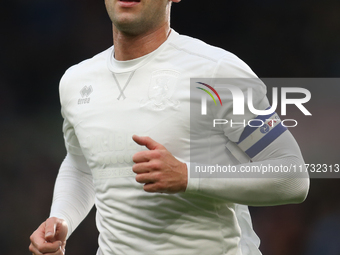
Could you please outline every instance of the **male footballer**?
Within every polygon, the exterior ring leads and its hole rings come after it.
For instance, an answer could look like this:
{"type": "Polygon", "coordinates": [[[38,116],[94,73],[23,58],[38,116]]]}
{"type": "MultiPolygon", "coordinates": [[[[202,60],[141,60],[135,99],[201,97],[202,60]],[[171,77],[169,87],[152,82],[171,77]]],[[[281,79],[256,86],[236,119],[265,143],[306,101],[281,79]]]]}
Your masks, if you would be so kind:
{"type": "MultiPolygon", "coordinates": [[[[65,254],[66,241],[95,204],[97,211],[96,222],[99,233],[99,247],[96,255],[144,254],[229,255],[259,255],[259,239],[253,230],[248,205],[265,206],[302,202],[306,197],[309,187],[308,174],[302,178],[282,177],[268,178],[190,178],[190,140],[190,78],[200,77],[215,78],[257,78],[252,70],[242,61],[232,53],[187,36],[180,35],[170,27],[170,11],[172,3],[177,3],[181,0],[105,0],[106,9],[112,22],[114,46],[68,69],[60,81],[60,99],[64,121],[63,130],[67,154],[61,165],[55,186],[50,216],[31,236],[30,252],[35,255],[46,254],[65,254]]],[[[289,164],[304,165],[303,159],[298,146],[290,132],[275,118],[277,125],[268,132],[250,126],[233,128],[228,126],[207,130],[204,136],[204,145],[195,152],[225,164],[234,165],[238,170],[243,166],[277,166],[289,164]],[[226,148],[231,142],[249,157],[249,162],[241,162],[235,154],[226,148]]],[[[264,85],[243,83],[238,87],[245,93],[251,86],[255,98],[253,102],[255,109],[266,110],[269,106],[264,85]]],[[[231,103],[224,102],[223,106],[209,109],[212,114],[224,119],[232,118],[231,103]]],[[[246,111],[244,116],[247,120],[259,117],[246,111]]]]}

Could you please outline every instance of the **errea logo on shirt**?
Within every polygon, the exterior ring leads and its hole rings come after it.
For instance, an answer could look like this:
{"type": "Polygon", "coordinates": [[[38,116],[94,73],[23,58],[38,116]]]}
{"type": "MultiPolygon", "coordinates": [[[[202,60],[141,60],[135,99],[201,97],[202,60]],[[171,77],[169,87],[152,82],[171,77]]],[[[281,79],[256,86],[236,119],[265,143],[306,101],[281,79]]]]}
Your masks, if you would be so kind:
{"type": "Polygon", "coordinates": [[[83,98],[78,99],[78,104],[86,104],[90,103],[90,97],[89,97],[90,95],[93,91],[91,84],[90,86],[84,86],[80,91],[81,97],[83,98]]]}

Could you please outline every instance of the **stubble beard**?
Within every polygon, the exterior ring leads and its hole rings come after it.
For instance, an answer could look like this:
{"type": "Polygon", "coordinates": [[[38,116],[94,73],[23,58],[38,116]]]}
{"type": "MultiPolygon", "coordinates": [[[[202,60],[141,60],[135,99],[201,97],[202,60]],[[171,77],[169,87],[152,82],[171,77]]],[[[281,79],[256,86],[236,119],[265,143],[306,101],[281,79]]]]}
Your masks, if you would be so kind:
{"type": "Polygon", "coordinates": [[[156,29],[161,26],[169,19],[167,11],[170,11],[170,6],[164,9],[163,8],[164,12],[160,12],[156,10],[152,12],[148,13],[141,13],[136,17],[115,17],[113,14],[111,17],[112,24],[116,27],[117,30],[127,35],[132,36],[140,35],[156,29]]]}

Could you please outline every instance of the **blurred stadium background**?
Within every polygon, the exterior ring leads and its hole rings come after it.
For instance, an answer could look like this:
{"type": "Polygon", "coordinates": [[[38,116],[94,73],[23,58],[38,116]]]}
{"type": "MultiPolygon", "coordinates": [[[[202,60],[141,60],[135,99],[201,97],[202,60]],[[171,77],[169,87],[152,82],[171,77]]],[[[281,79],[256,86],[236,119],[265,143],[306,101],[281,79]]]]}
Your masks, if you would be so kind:
{"type": "MultiPolygon", "coordinates": [[[[48,215],[51,202],[54,181],[60,164],[65,154],[61,130],[62,121],[59,108],[58,89],[59,79],[68,67],[111,46],[111,25],[107,16],[103,1],[85,0],[13,0],[2,2],[0,10],[0,53],[0,167],[1,171],[0,186],[0,255],[17,255],[28,254],[29,236],[48,215]]],[[[261,77],[340,77],[340,2],[336,0],[315,1],[289,0],[194,1],[184,0],[179,4],[173,6],[172,25],[178,32],[202,39],[208,43],[224,48],[238,55],[261,77]]],[[[252,208],[254,227],[262,240],[261,249],[264,255],[340,255],[340,241],[339,179],[313,179],[309,196],[303,204],[260,208],[252,208]]],[[[317,113],[320,118],[304,119],[292,131],[298,141],[307,163],[340,163],[338,125],[340,104],[338,99],[340,90],[326,90],[321,83],[308,106],[312,113],[317,113]]],[[[97,247],[97,233],[94,222],[94,210],[71,237],[67,247],[67,255],[95,254],[97,247]]]]}

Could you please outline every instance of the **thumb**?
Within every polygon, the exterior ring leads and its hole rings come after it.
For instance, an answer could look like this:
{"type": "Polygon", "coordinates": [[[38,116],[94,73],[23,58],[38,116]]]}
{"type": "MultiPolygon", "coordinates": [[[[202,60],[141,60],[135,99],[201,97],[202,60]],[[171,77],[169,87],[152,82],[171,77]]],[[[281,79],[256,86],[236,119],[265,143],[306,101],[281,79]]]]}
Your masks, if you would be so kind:
{"type": "Polygon", "coordinates": [[[163,149],[165,149],[165,147],[159,143],[158,143],[149,137],[147,136],[143,137],[141,136],[133,135],[132,137],[135,142],[140,145],[145,146],[150,150],[163,149]]]}
{"type": "Polygon", "coordinates": [[[56,217],[52,217],[46,220],[45,229],[45,240],[49,242],[53,242],[58,240],[63,242],[64,240],[65,242],[68,230],[68,228],[67,223],[62,219],[54,218],[56,217]]]}
{"type": "Polygon", "coordinates": [[[45,240],[49,241],[53,240],[56,232],[57,218],[50,218],[46,220],[45,225],[45,240]]]}

